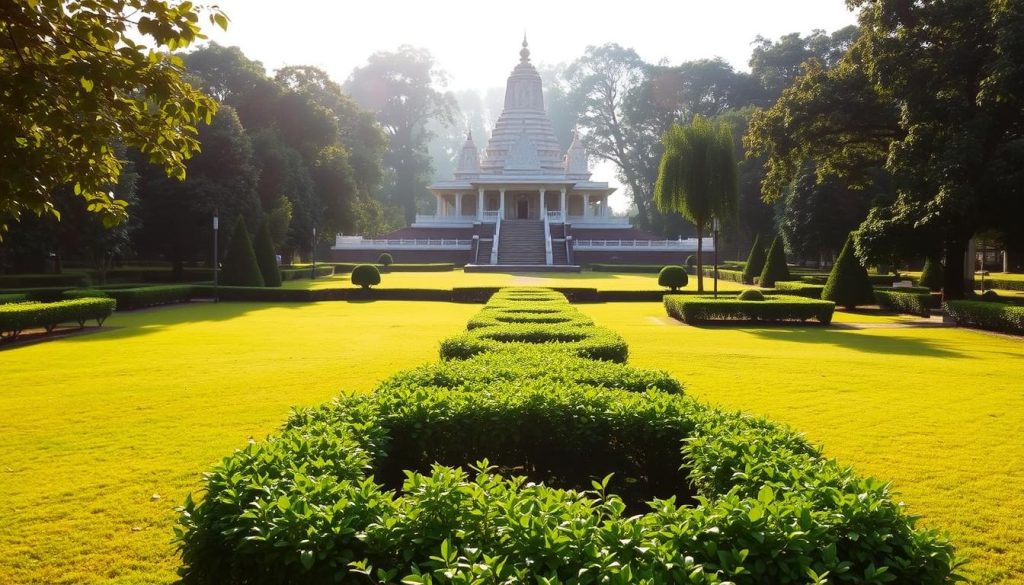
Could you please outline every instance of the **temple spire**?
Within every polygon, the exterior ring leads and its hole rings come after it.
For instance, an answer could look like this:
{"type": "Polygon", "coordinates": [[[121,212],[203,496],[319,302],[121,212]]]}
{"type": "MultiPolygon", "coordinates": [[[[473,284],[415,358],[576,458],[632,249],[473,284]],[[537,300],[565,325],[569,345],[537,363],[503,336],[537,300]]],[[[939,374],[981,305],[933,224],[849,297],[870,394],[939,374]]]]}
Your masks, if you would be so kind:
{"type": "Polygon", "coordinates": [[[520,52],[521,59],[521,63],[529,63],[530,52],[528,48],[528,44],[526,34],[524,30],[524,36],[522,44],[522,48],[520,52]]]}

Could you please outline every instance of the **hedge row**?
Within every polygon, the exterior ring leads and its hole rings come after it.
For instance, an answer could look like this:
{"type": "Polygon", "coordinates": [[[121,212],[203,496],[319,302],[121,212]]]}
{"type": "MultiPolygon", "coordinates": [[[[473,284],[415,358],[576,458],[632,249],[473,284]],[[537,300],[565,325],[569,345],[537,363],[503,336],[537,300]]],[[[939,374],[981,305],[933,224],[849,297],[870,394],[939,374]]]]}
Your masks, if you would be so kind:
{"type": "Polygon", "coordinates": [[[929,293],[901,292],[897,290],[881,290],[877,289],[873,292],[879,307],[901,313],[905,313],[927,317],[931,315],[931,310],[936,304],[933,296],[929,293]]]}
{"type": "MultiPolygon", "coordinates": [[[[433,263],[411,264],[396,264],[394,263],[387,266],[380,264],[376,264],[381,271],[394,272],[443,272],[455,270],[456,266],[454,263],[433,263]]],[[[357,266],[364,263],[333,263],[334,274],[341,274],[350,273],[357,266]]]]}
{"type": "Polygon", "coordinates": [[[664,305],[669,316],[687,323],[702,323],[712,321],[734,320],[775,322],[786,321],[804,321],[815,319],[824,324],[830,324],[836,303],[795,296],[781,295],[764,295],[764,300],[741,301],[735,296],[720,295],[717,299],[710,296],[665,295],[664,305]]]}
{"type": "MultiPolygon", "coordinates": [[[[306,268],[280,268],[281,281],[305,279],[311,278],[313,270],[311,266],[306,268]]],[[[315,270],[317,278],[333,276],[335,273],[335,266],[330,264],[324,265],[318,264],[315,270]]]]}
{"type": "Polygon", "coordinates": [[[820,299],[825,285],[819,285],[809,284],[803,281],[776,281],[773,289],[787,295],[797,296],[814,299],[820,299]]]}
{"type": "MultiPolygon", "coordinates": [[[[1013,279],[997,276],[986,276],[984,282],[986,290],[991,289],[1011,290],[1018,291],[1024,291],[1024,278],[1013,279]]],[[[975,278],[975,288],[980,289],[983,281],[979,278],[975,278]]]]}
{"type": "Polygon", "coordinates": [[[641,264],[605,264],[597,263],[588,265],[589,269],[596,272],[634,273],[650,273],[657,274],[666,265],[662,264],[645,265],[641,264]]]}
{"type": "MultiPolygon", "coordinates": [[[[740,270],[734,270],[718,268],[719,280],[731,281],[740,283],[744,283],[743,276],[743,272],[740,270]]],[[[714,268],[705,266],[703,272],[705,277],[714,278],[714,268]]]]}
{"type": "Polygon", "coordinates": [[[185,302],[189,302],[193,295],[195,286],[184,285],[164,285],[127,288],[83,289],[73,289],[62,292],[62,297],[66,299],[83,298],[115,298],[119,310],[132,310],[155,306],[185,302]]]}
{"type": "Polygon", "coordinates": [[[24,288],[67,287],[88,286],[92,281],[86,272],[69,272],[61,274],[0,274],[0,288],[24,288]]]}
{"type": "Polygon", "coordinates": [[[1024,307],[995,302],[964,300],[950,300],[945,303],[946,313],[960,326],[976,328],[1019,335],[1024,335],[1024,307]]]}
{"type": "MultiPolygon", "coordinates": [[[[666,374],[586,360],[537,345],[424,366],[389,378],[372,395],[344,395],[322,407],[296,410],[279,434],[236,451],[205,476],[206,494],[200,501],[186,499],[176,532],[184,565],[179,572],[184,584],[301,583],[678,583],[682,584],[953,583],[957,564],[951,545],[933,532],[919,531],[881,481],[861,478],[824,456],[796,433],[758,418],[720,411],[684,396],[666,374]]],[[[529,309],[531,295],[501,295],[529,309]]]]}
{"type": "Polygon", "coordinates": [[[24,294],[0,294],[0,304],[14,303],[18,303],[25,302],[29,300],[28,296],[24,294]]]}
{"type": "Polygon", "coordinates": [[[12,303],[0,305],[0,338],[11,340],[16,339],[24,329],[43,328],[49,333],[57,326],[63,323],[74,322],[84,327],[86,321],[93,320],[100,326],[113,311],[116,303],[113,299],[97,298],[82,298],[50,303],[27,302],[23,303],[12,303]]]}

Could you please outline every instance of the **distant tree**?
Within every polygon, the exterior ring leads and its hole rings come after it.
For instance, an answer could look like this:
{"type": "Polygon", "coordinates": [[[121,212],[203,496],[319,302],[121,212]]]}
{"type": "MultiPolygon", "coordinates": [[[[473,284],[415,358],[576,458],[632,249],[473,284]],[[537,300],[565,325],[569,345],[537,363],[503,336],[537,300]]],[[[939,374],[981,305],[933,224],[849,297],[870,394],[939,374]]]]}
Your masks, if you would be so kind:
{"type": "Polygon", "coordinates": [[[859,305],[869,305],[875,302],[873,288],[865,268],[857,258],[852,234],[847,240],[831,272],[822,292],[821,299],[831,301],[848,309],[852,309],[859,305]]]}
{"type": "Polygon", "coordinates": [[[321,151],[313,168],[312,178],[322,210],[320,223],[317,228],[325,234],[334,234],[351,230],[354,226],[352,209],[358,196],[354,170],[349,163],[349,153],[340,146],[331,146],[321,151]]]}
{"type": "Polygon", "coordinates": [[[755,277],[759,276],[763,270],[766,258],[766,251],[763,244],[760,239],[759,233],[755,237],[746,262],[742,276],[743,283],[753,283],[755,277]]]}
{"type": "Polygon", "coordinates": [[[735,216],[737,193],[737,173],[731,129],[697,116],[689,126],[673,125],[663,138],[664,151],[655,188],[655,201],[661,211],[677,211],[695,224],[697,231],[697,267],[698,291],[703,292],[703,236],[711,224],[712,217],[727,220],[735,216]]]}
{"type": "Polygon", "coordinates": [[[238,286],[261,287],[265,284],[257,258],[243,218],[239,217],[232,234],[227,251],[224,258],[221,274],[221,283],[227,286],[238,286]]]}
{"type": "Polygon", "coordinates": [[[773,241],[767,254],[766,260],[758,281],[759,286],[766,288],[774,287],[776,282],[790,280],[790,275],[786,260],[783,237],[777,236],[773,241]]]}
{"type": "Polygon", "coordinates": [[[162,256],[173,263],[176,273],[180,274],[184,262],[210,257],[212,234],[211,219],[215,210],[228,221],[240,216],[255,224],[261,212],[256,189],[258,174],[253,162],[251,144],[231,106],[222,106],[210,125],[201,128],[199,137],[204,150],[187,163],[188,175],[184,181],[168,179],[161,170],[145,162],[144,156],[136,155],[139,174],[138,207],[132,210],[140,219],[140,228],[135,234],[135,244],[140,252],[151,257],[162,256]]]}
{"type": "Polygon", "coordinates": [[[798,33],[792,33],[775,40],[757,37],[750,61],[751,74],[759,83],[763,91],[762,100],[758,105],[769,106],[802,74],[802,65],[813,58],[827,68],[837,65],[858,35],[857,26],[851,25],[829,34],[822,30],[816,30],[804,37],[798,33]]]}
{"type": "Polygon", "coordinates": [[[926,287],[934,291],[941,290],[944,281],[943,266],[937,258],[927,257],[918,284],[920,286],[926,287]]]}
{"type": "Polygon", "coordinates": [[[253,244],[253,249],[264,285],[268,287],[280,287],[282,283],[280,271],[277,260],[277,255],[274,248],[269,227],[268,222],[264,220],[261,224],[253,244]]]}
{"type": "MultiPolygon", "coordinates": [[[[199,11],[188,2],[151,2],[143,0],[94,0],[86,3],[17,1],[0,3],[0,239],[8,222],[26,212],[55,214],[53,195],[60,186],[71,186],[74,194],[83,199],[89,211],[100,213],[108,226],[126,218],[127,201],[107,197],[110,186],[116,184],[124,165],[113,149],[116,142],[142,151],[153,165],[179,179],[185,176],[185,161],[197,151],[196,126],[213,115],[217,105],[182,79],[182,62],[162,49],[183,47],[203,37],[198,24],[199,11]]],[[[209,13],[210,20],[226,28],[227,18],[217,9],[209,13]]]]}
{"type": "Polygon", "coordinates": [[[391,195],[387,203],[403,207],[408,222],[414,219],[419,201],[426,201],[428,193],[426,188],[432,172],[427,146],[432,136],[428,126],[433,119],[447,125],[454,121],[455,101],[451,94],[445,92],[446,78],[428,51],[404,45],[395,52],[379,52],[371,55],[367,64],[354,70],[345,86],[352,98],[361,106],[374,112],[390,142],[384,157],[384,166],[389,172],[385,192],[391,195]]]}

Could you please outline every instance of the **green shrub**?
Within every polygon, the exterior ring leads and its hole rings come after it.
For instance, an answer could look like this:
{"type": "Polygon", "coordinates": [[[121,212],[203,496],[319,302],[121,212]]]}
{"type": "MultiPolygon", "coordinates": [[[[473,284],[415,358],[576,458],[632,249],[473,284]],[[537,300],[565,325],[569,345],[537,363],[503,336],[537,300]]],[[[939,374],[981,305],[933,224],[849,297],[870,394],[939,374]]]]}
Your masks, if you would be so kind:
{"type": "Polygon", "coordinates": [[[765,298],[762,292],[756,289],[748,289],[743,291],[738,295],[738,299],[742,301],[764,301],[765,298]]]}
{"type": "Polygon", "coordinates": [[[720,296],[718,299],[705,295],[666,295],[663,302],[668,315],[687,323],[700,323],[712,321],[738,320],[775,322],[782,321],[804,321],[815,319],[824,324],[830,324],[835,306],[833,302],[783,295],[765,295],[763,301],[748,301],[720,296]]]}
{"type": "MultiPolygon", "coordinates": [[[[311,278],[314,273],[314,269],[310,266],[301,268],[283,268],[279,270],[281,281],[305,279],[311,278]]],[[[318,278],[332,276],[335,274],[335,270],[334,265],[324,265],[318,264],[315,269],[315,276],[318,278]]]]}
{"type": "Polygon", "coordinates": [[[989,301],[995,301],[1000,300],[999,294],[992,290],[985,290],[980,296],[982,300],[989,301]]]}
{"type": "Polygon", "coordinates": [[[373,286],[380,284],[381,280],[380,270],[374,265],[365,264],[356,266],[352,272],[350,277],[352,284],[362,287],[363,289],[367,289],[373,286]]]}
{"type": "Polygon", "coordinates": [[[194,285],[179,284],[177,285],[165,285],[117,289],[105,289],[105,293],[117,301],[118,310],[132,310],[170,304],[189,302],[194,294],[194,285]]]}
{"type": "Polygon", "coordinates": [[[0,294],[0,304],[17,303],[25,302],[29,300],[28,296],[24,294],[0,294]]]}
{"type": "Polygon", "coordinates": [[[927,257],[921,275],[918,282],[919,286],[926,287],[933,291],[938,291],[942,289],[944,284],[944,268],[940,260],[927,257]]]}
{"type": "MultiPolygon", "coordinates": [[[[986,288],[991,288],[1016,291],[1024,291],[1024,279],[1007,277],[998,274],[985,277],[984,282],[986,288]]],[[[974,284],[975,288],[980,288],[981,284],[981,279],[975,279],[974,284]]],[[[1013,276],[1020,276],[1018,275],[1010,275],[1013,276]]]]}
{"type": "MultiPolygon", "coordinates": [[[[740,270],[734,270],[719,268],[718,271],[718,279],[740,283],[744,283],[743,276],[743,272],[740,270]]],[[[715,276],[715,272],[713,267],[704,266],[703,273],[705,277],[714,278],[715,276]]]]}
{"type": "Polygon", "coordinates": [[[959,326],[976,328],[1020,335],[1024,335],[1024,307],[995,302],[971,300],[950,300],[945,303],[946,312],[959,326]]]}
{"type": "Polygon", "coordinates": [[[48,303],[27,302],[0,305],[0,339],[16,339],[24,329],[43,328],[49,333],[58,325],[69,322],[78,323],[80,327],[84,327],[86,321],[95,320],[100,327],[116,306],[115,300],[107,298],[80,298],[48,303]]]}
{"type": "Polygon", "coordinates": [[[595,272],[639,273],[659,273],[664,265],[658,264],[645,265],[639,264],[608,264],[597,263],[588,265],[589,269],[595,272]]]}
{"type": "Polygon", "coordinates": [[[487,311],[483,311],[471,318],[467,325],[467,329],[472,329],[510,324],[559,324],[583,326],[594,326],[593,320],[574,310],[543,313],[517,311],[513,309],[493,309],[487,311]]]}
{"type": "Polygon", "coordinates": [[[756,234],[745,265],[742,272],[742,282],[748,284],[752,284],[755,278],[760,276],[765,264],[766,258],[766,252],[763,244],[760,239],[760,235],[756,234]]]}
{"type": "Polygon", "coordinates": [[[859,305],[870,305],[876,302],[871,282],[865,268],[856,257],[854,247],[852,234],[847,240],[833,268],[822,292],[821,298],[835,303],[848,309],[852,309],[859,305]]]}
{"type": "Polygon", "coordinates": [[[264,286],[271,287],[280,287],[282,283],[282,279],[268,223],[265,219],[261,224],[256,236],[253,246],[258,267],[263,280],[264,286]]]}
{"type": "MultiPolygon", "coordinates": [[[[454,263],[429,263],[407,264],[399,264],[395,263],[388,266],[388,272],[443,272],[455,270],[456,266],[454,263]]],[[[351,273],[359,264],[355,263],[333,263],[334,273],[339,274],[351,273]]]]}
{"type": "Polygon", "coordinates": [[[377,262],[382,266],[386,267],[390,266],[394,263],[394,259],[390,253],[385,252],[380,255],[377,262]]]}
{"type": "Polygon", "coordinates": [[[687,268],[693,269],[697,263],[695,255],[688,255],[686,258],[684,263],[687,268]]]}
{"type": "Polygon", "coordinates": [[[764,266],[759,277],[759,285],[765,288],[769,288],[773,287],[776,281],[786,281],[791,279],[785,256],[784,243],[781,236],[777,236],[774,240],[767,254],[764,266]]]}
{"type": "Polygon", "coordinates": [[[935,303],[931,293],[925,293],[901,292],[897,290],[883,290],[875,289],[874,294],[876,300],[880,307],[886,309],[898,312],[929,317],[935,303]]]}
{"type": "Polygon", "coordinates": [[[65,299],[94,298],[108,298],[111,296],[108,293],[102,290],[94,289],[70,289],[62,292],[60,298],[65,299]]]}
{"type": "Polygon", "coordinates": [[[784,294],[788,295],[799,296],[807,298],[820,299],[824,285],[819,285],[809,284],[803,281],[776,281],[774,285],[774,289],[784,294]]]}
{"type": "Polygon", "coordinates": [[[563,323],[542,325],[514,324],[477,328],[460,335],[453,336],[442,341],[440,355],[442,359],[465,359],[485,352],[523,349],[531,345],[542,344],[546,350],[592,359],[623,363],[628,359],[628,346],[617,333],[601,327],[568,325],[563,323]]]}
{"type": "Polygon", "coordinates": [[[239,217],[226,253],[221,274],[220,284],[227,286],[256,286],[261,287],[265,285],[243,218],[239,217]]]}
{"type": "Polygon", "coordinates": [[[658,285],[676,291],[681,288],[686,286],[688,282],[688,276],[686,271],[683,267],[674,265],[669,265],[662,268],[658,277],[658,285]]]}

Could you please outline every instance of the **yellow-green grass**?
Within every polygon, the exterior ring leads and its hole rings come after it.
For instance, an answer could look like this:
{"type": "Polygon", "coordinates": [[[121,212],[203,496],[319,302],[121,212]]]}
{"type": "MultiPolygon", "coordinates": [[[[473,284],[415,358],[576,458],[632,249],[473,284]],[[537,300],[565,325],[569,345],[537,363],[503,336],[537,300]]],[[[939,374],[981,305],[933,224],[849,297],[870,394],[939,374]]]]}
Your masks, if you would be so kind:
{"type": "MultiPolygon", "coordinates": [[[[656,274],[609,273],[605,272],[556,273],[467,273],[461,270],[442,272],[395,272],[382,274],[380,288],[450,289],[456,287],[520,286],[575,287],[595,288],[599,290],[659,290],[656,274]]],[[[347,273],[331,277],[308,280],[285,281],[284,288],[315,289],[353,286],[347,273]]],[[[731,281],[719,280],[719,290],[734,291],[744,289],[744,285],[731,281]]],[[[690,275],[686,290],[697,290],[697,278],[690,275]]],[[[704,277],[705,290],[710,291],[713,285],[712,279],[704,277]]]]}
{"type": "Polygon", "coordinates": [[[0,583],[7,585],[37,583],[166,583],[172,581],[178,562],[171,542],[175,511],[188,492],[200,488],[201,473],[252,437],[258,440],[281,426],[291,406],[323,403],[342,390],[369,391],[382,377],[437,358],[439,340],[461,330],[480,306],[443,303],[328,303],[279,306],[241,303],[195,304],[113,315],[102,330],[0,351],[0,564],[0,583]]]}
{"type": "MultiPolygon", "coordinates": [[[[826,453],[866,474],[890,480],[911,513],[922,516],[923,525],[948,531],[961,552],[972,558],[967,572],[977,583],[1024,584],[1024,455],[1024,392],[1024,344],[1021,339],[963,329],[902,327],[861,329],[785,326],[685,326],[668,318],[658,303],[617,303],[579,306],[599,324],[612,327],[629,342],[631,364],[668,370],[686,383],[688,393],[704,401],[769,417],[793,426],[824,447],[826,453]]],[[[899,318],[876,315],[837,313],[837,321],[863,321],[869,315],[874,323],[899,322],[899,318]]]]}

